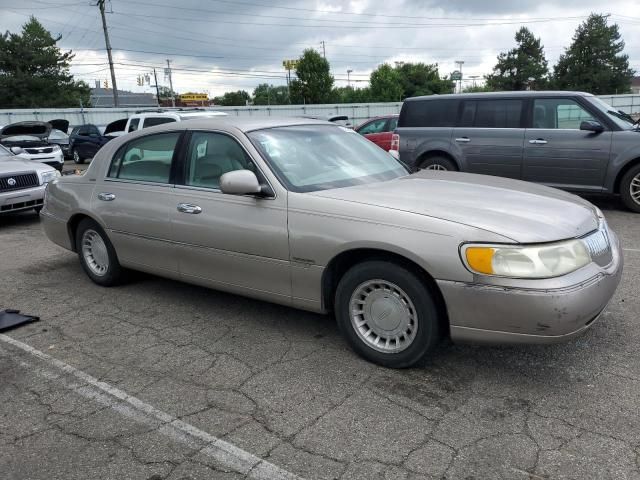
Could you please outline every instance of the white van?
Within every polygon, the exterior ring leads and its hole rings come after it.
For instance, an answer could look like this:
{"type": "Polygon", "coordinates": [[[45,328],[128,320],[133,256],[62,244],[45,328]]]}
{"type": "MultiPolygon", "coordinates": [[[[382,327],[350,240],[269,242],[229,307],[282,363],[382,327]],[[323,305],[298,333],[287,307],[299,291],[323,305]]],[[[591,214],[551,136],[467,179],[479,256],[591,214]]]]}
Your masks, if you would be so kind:
{"type": "Polygon", "coordinates": [[[226,113],[217,111],[171,111],[163,112],[159,111],[151,112],[143,112],[137,113],[129,117],[124,131],[127,133],[142,129],[167,123],[183,121],[193,118],[213,117],[226,116],[226,113]]]}

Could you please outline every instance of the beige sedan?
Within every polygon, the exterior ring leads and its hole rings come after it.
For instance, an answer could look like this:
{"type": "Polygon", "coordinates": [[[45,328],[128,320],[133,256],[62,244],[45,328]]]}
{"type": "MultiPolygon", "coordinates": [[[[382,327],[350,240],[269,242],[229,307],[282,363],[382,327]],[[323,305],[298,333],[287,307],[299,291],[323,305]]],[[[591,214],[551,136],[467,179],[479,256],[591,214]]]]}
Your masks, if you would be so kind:
{"type": "Polygon", "coordinates": [[[50,183],[41,215],[46,233],[53,242],[77,253],[87,276],[106,287],[120,282],[126,269],[134,269],[315,312],[335,312],[339,327],[353,348],[367,359],[391,367],[408,367],[423,358],[445,334],[455,341],[503,343],[549,343],[570,339],[588,329],[604,309],[619,283],[623,263],[617,239],[596,207],[576,196],[546,187],[502,178],[449,172],[426,171],[411,175],[399,161],[352,131],[326,122],[302,119],[195,119],[147,129],[117,138],[100,150],[84,175],[61,178],[50,183]]]}

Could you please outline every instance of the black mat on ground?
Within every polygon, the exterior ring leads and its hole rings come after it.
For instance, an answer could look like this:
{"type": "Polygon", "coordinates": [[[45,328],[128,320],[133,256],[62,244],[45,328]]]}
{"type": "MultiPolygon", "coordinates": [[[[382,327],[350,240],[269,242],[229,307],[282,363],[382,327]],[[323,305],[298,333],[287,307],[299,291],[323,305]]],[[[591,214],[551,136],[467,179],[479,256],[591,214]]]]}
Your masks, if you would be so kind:
{"type": "Polygon", "coordinates": [[[26,315],[20,314],[19,310],[8,309],[0,311],[0,332],[17,327],[21,325],[37,321],[39,320],[39,317],[30,315],[26,315]]]}

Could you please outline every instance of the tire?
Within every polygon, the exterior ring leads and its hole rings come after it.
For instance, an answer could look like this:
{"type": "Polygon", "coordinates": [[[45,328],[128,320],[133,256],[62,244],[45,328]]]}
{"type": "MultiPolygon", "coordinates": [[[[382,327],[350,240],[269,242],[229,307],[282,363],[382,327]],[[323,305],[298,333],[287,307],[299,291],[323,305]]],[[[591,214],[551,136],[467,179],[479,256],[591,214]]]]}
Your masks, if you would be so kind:
{"type": "Polygon", "coordinates": [[[73,149],[71,153],[74,163],[79,164],[84,164],[84,158],[82,158],[82,157],[76,149],[73,149]]]}
{"type": "Polygon", "coordinates": [[[416,364],[435,348],[442,336],[441,319],[434,297],[421,278],[412,271],[392,262],[386,261],[367,261],[356,265],[346,272],[339,282],[336,293],[334,307],[338,326],[352,348],[364,358],[374,363],[391,368],[405,368],[416,364]],[[361,305],[361,314],[353,313],[361,305]]]}
{"type": "Polygon", "coordinates": [[[443,156],[430,156],[421,162],[418,167],[418,170],[429,170],[452,171],[458,171],[458,168],[454,162],[448,158],[443,156]]]}
{"type": "Polygon", "coordinates": [[[640,164],[637,164],[624,174],[621,180],[620,187],[620,192],[622,200],[626,207],[635,212],[640,214],[640,164]]]}
{"type": "Polygon", "coordinates": [[[85,272],[93,282],[99,285],[107,287],[116,285],[120,283],[123,276],[123,270],[119,263],[115,250],[112,244],[102,228],[94,221],[90,219],[83,219],[77,227],[75,237],[78,254],[81,264],[85,272]]]}

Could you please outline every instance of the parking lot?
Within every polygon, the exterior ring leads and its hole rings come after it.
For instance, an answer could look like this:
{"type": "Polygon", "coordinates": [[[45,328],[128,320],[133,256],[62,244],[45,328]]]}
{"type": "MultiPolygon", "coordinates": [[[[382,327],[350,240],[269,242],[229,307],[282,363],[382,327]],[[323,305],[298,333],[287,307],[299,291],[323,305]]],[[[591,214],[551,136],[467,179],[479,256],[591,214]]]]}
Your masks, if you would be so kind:
{"type": "Polygon", "coordinates": [[[336,478],[389,479],[421,478],[516,479],[563,478],[640,479],[640,297],[640,216],[623,210],[616,200],[589,198],[603,209],[610,224],[622,239],[626,263],[622,284],[600,320],[579,340],[555,346],[488,347],[443,345],[422,367],[405,370],[387,370],[366,362],[354,354],[339,335],[334,319],[140,274],[121,287],[106,289],[93,284],[83,273],[76,256],[55,246],[44,237],[37,217],[31,212],[0,218],[0,306],[40,316],[42,320],[0,335],[0,471],[4,479],[129,479],[336,478]]]}

